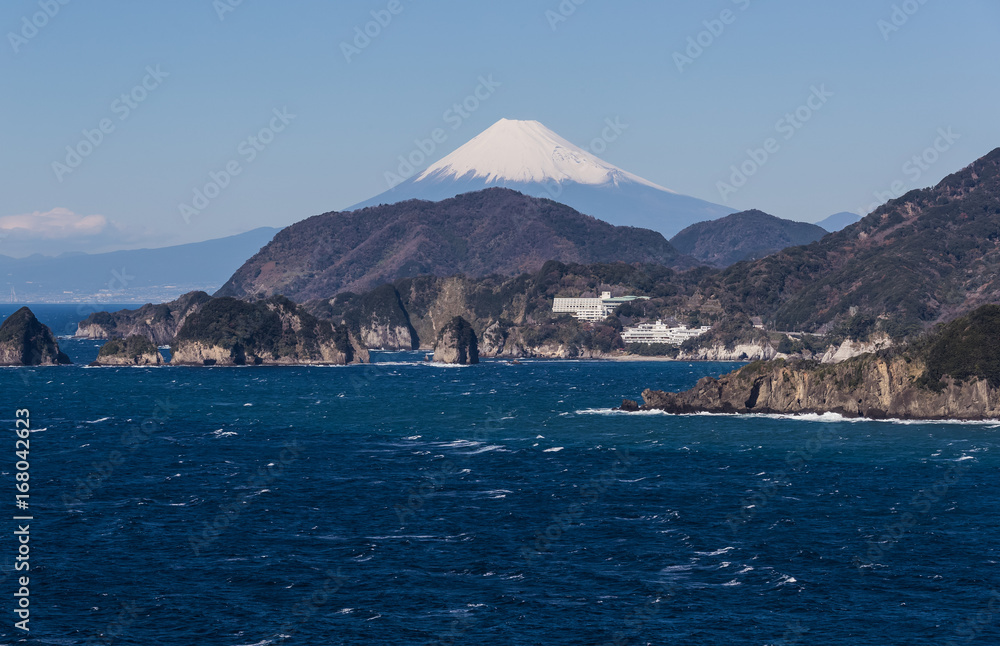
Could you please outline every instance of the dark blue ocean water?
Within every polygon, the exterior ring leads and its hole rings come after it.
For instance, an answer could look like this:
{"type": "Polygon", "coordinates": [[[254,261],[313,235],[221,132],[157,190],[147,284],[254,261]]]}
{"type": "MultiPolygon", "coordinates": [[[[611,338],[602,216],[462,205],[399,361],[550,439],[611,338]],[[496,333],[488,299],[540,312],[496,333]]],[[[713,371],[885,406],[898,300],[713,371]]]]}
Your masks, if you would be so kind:
{"type": "MultiPolygon", "coordinates": [[[[14,411],[31,410],[31,641],[43,644],[239,645],[412,644],[1000,644],[1000,518],[996,424],[912,424],[840,420],[614,414],[608,409],[648,386],[678,389],[733,367],[723,364],[572,362],[486,363],[466,369],[420,365],[419,354],[377,354],[375,365],[334,368],[86,368],[99,343],[62,340],[77,367],[0,370],[0,413],[8,450],[0,452],[0,532],[0,643],[14,643],[15,541],[14,411]]],[[[77,317],[73,308],[35,308],[59,332],[77,317]]]]}

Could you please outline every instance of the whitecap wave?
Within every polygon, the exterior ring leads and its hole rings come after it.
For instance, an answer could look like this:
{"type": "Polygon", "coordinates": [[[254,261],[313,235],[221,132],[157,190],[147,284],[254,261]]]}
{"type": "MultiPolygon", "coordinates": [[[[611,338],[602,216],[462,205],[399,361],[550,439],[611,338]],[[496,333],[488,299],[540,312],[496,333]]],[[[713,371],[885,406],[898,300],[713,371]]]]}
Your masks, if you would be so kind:
{"type": "Polygon", "coordinates": [[[711,552],[695,552],[695,554],[706,556],[716,556],[725,554],[735,549],[736,548],[732,546],[728,546],[711,552]]]}
{"type": "Polygon", "coordinates": [[[421,365],[429,367],[440,368],[470,368],[474,366],[467,364],[452,364],[437,362],[423,362],[416,365],[421,365]]]}
{"type": "Polygon", "coordinates": [[[576,414],[603,415],[669,415],[679,417],[712,417],[735,418],[751,418],[831,423],[854,423],[877,422],[904,425],[921,425],[926,424],[987,426],[987,428],[1000,428],[1000,420],[996,419],[973,420],[947,419],[922,420],[893,418],[879,419],[863,417],[848,417],[838,413],[829,412],[825,413],[776,414],[766,413],[724,413],[706,412],[675,414],[660,410],[623,411],[616,408],[593,408],[574,411],[576,414]]]}

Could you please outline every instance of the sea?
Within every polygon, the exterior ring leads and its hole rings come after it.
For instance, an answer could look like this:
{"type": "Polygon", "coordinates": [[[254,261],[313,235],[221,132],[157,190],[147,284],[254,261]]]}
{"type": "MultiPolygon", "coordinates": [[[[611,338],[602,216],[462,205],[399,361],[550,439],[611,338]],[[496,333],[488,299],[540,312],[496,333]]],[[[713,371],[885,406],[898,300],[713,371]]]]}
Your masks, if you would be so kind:
{"type": "Polygon", "coordinates": [[[721,363],[497,360],[463,368],[426,363],[421,353],[374,352],[371,365],[340,367],[90,368],[101,342],[69,339],[82,311],[77,305],[31,306],[53,330],[75,366],[0,369],[0,426],[5,429],[0,465],[0,643],[262,646],[273,645],[585,645],[1000,644],[1000,424],[849,420],[833,415],[790,417],[619,413],[614,408],[649,387],[678,391],[739,366],[721,363]],[[16,446],[18,411],[29,411],[30,442],[16,446]]]}

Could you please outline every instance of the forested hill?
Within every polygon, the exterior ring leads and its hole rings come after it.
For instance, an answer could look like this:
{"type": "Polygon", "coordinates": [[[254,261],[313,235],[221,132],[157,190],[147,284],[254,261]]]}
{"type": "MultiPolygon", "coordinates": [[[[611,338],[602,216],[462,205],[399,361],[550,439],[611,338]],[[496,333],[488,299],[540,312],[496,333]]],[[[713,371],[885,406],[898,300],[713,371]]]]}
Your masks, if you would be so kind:
{"type": "Polygon", "coordinates": [[[509,275],[537,271],[548,260],[589,263],[615,261],[652,263],[683,268],[694,266],[698,263],[676,251],[661,234],[645,229],[613,226],[553,201],[528,197],[512,190],[495,188],[436,202],[414,200],[347,212],[318,215],[286,228],[233,275],[217,295],[248,297],[282,294],[297,301],[331,297],[342,291],[361,291],[404,277],[422,275],[448,276],[462,273],[470,276],[509,275]]]}
{"type": "Polygon", "coordinates": [[[858,222],[811,245],[790,248],[756,262],[735,264],[716,279],[720,296],[730,306],[763,316],[780,329],[822,330],[850,318],[861,328],[880,328],[896,336],[925,328],[931,323],[953,319],[982,304],[1000,302],[1000,148],[944,179],[935,187],[910,192],[886,204],[858,222]]]}
{"type": "Polygon", "coordinates": [[[783,219],[757,210],[749,210],[714,220],[693,224],[669,240],[680,252],[691,256],[698,260],[716,267],[727,267],[739,261],[757,259],[791,246],[805,245],[820,239],[827,234],[826,230],[814,224],[783,219]]]}

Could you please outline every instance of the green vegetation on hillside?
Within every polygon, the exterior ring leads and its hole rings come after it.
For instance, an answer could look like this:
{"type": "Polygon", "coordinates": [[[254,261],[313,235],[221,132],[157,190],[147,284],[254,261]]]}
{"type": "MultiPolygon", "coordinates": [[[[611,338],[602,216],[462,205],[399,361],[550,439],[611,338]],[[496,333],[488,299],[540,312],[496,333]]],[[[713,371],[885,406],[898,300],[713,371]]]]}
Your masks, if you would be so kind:
{"type": "Polygon", "coordinates": [[[251,303],[228,297],[215,298],[208,302],[196,313],[189,317],[176,337],[175,343],[196,342],[229,350],[240,350],[257,355],[268,353],[276,357],[296,357],[303,351],[308,354],[316,353],[320,343],[331,342],[352,361],[353,351],[347,326],[336,326],[329,321],[319,319],[283,296],[276,296],[266,300],[251,303]],[[300,324],[297,330],[290,325],[283,325],[283,317],[297,317],[300,324]]]}
{"type": "Polygon", "coordinates": [[[778,329],[827,331],[860,314],[876,321],[870,329],[901,338],[918,333],[933,324],[973,310],[987,294],[990,299],[1000,298],[1000,148],[942,181],[936,187],[912,191],[884,205],[859,222],[806,247],[793,247],[757,262],[736,264],[711,280],[717,284],[727,307],[763,316],[778,329]]]}
{"type": "Polygon", "coordinates": [[[98,359],[115,355],[119,355],[131,357],[136,357],[144,355],[154,355],[158,353],[158,349],[150,340],[145,337],[137,335],[133,335],[125,339],[116,338],[110,340],[101,347],[98,355],[98,359]]]}
{"type": "Polygon", "coordinates": [[[669,240],[680,252],[717,267],[726,267],[740,261],[760,258],[790,246],[807,245],[824,237],[828,232],[815,224],[782,219],[757,210],[751,210],[729,215],[719,219],[693,224],[669,240]]]}
{"type": "Polygon", "coordinates": [[[686,268],[697,263],[677,252],[661,234],[650,230],[610,225],[553,201],[530,197],[509,189],[492,188],[437,202],[412,200],[355,211],[314,216],[281,230],[272,241],[235,273],[217,295],[240,296],[281,293],[298,300],[329,299],[343,291],[360,292],[407,277],[422,275],[448,276],[461,273],[475,277],[494,275],[510,276],[535,271],[545,259],[586,262],[649,262],[686,268]]]}
{"type": "Polygon", "coordinates": [[[985,379],[992,387],[1000,387],[1000,306],[989,305],[978,308],[967,316],[944,325],[931,336],[923,352],[926,358],[928,384],[939,383],[943,377],[949,376],[961,381],[973,378],[985,379]]]}

